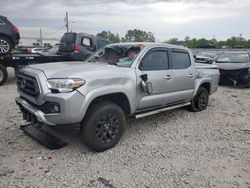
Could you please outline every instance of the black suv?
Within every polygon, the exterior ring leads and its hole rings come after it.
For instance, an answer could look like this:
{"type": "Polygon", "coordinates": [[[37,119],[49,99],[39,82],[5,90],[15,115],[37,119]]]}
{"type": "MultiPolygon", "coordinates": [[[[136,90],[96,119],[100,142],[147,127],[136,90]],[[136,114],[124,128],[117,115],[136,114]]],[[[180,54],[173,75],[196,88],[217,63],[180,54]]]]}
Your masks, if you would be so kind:
{"type": "Polygon", "coordinates": [[[19,32],[17,28],[5,17],[0,15],[0,55],[4,55],[10,53],[13,48],[15,48],[16,45],[18,45],[20,38],[19,32]]]}
{"type": "Polygon", "coordinates": [[[61,39],[60,42],[59,49],[57,54],[62,55],[68,56],[72,60],[76,60],[81,61],[86,59],[95,52],[106,45],[111,43],[110,41],[106,39],[98,38],[94,35],[87,34],[83,33],[77,33],[71,32],[73,33],[65,33],[61,39]]]}

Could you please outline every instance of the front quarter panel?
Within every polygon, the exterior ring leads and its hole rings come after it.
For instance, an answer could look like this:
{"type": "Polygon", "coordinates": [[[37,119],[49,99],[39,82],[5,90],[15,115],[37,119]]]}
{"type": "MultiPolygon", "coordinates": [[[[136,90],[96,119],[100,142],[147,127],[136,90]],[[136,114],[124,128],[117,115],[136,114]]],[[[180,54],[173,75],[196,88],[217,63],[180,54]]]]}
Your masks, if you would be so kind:
{"type": "Polygon", "coordinates": [[[105,73],[100,77],[92,75],[92,78],[92,79],[88,78],[86,78],[86,83],[87,84],[82,87],[78,88],[78,90],[81,94],[85,96],[85,99],[82,105],[81,110],[82,118],[83,118],[90,104],[95,98],[110,94],[118,93],[122,93],[123,94],[127,97],[130,104],[132,114],[135,110],[135,105],[136,87],[136,83],[135,70],[132,68],[122,68],[121,73],[119,70],[117,71],[105,73]],[[95,77],[97,78],[93,79],[95,77]]]}

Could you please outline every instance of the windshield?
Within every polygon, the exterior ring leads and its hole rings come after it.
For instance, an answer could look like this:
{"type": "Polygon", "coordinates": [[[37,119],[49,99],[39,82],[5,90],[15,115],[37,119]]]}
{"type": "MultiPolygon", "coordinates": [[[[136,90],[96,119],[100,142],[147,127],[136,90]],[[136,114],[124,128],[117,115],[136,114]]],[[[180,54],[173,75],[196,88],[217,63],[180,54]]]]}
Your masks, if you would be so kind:
{"type": "Polygon", "coordinates": [[[95,54],[88,59],[88,63],[89,62],[97,63],[96,62],[106,63],[119,66],[126,67],[130,67],[137,56],[141,50],[143,46],[141,45],[135,44],[117,44],[113,45],[108,45],[95,53],[95,54]]]}
{"type": "Polygon", "coordinates": [[[223,54],[218,58],[216,62],[232,63],[246,63],[250,61],[249,56],[249,54],[247,53],[225,53],[223,54]]]}

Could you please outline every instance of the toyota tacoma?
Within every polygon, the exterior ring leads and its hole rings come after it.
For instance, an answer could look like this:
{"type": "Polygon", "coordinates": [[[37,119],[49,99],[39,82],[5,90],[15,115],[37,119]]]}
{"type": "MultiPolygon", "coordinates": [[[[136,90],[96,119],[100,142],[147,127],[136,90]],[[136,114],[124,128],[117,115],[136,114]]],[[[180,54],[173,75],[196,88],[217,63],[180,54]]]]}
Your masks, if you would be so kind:
{"type": "Polygon", "coordinates": [[[120,140],[124,132],[127,118],[140,118],[168,110],[188,106],[192,111],[197,112],[206,109],[208,104],[209,96],[217,90],[220,75],[218,69],[215,65],[195,64],[192,52],[186,48],[173,45],[152,43],[121,43],[117,44],[110,44],[96,52],[84,62],[65,62],[33,65],[23,68],[20,72],[17,79],[18,92],[20,96],[16,98],[16,102],[19,106],[25,120],[33,124],[51,126],[66,124],[72,125],[76,123],[80,124],[80,136],[83,142],[91,149],[99,152],[114,147],[120,140]]]}

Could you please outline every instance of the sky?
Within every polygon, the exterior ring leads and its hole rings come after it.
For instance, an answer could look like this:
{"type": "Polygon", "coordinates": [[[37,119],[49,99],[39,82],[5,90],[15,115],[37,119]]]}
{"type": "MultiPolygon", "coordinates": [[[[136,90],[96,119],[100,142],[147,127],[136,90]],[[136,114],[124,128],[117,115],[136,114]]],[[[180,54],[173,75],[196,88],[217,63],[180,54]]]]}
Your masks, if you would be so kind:
{"type": "Polygon", "coordinates": [[[65,13],[68,12],[70,21],[69,26],[72,31],[96,34],[104,30],[116,33],[123,37],[129,29],[139,29],[154,33],[155,37],[158,41],[164,41],[173,38],[184,39],[185,35],[191,38],[204,38],[211,39],[214,37],[219,40],[224,40],[233,36],[241,36],[250,40],[250,0],[157,0],[66,0],[26,0],[22,1],[10,0],[0,0],[0,14],[8,17],[10,21],[14,23],[20,30],[21,36],[26,37],[39,37],[39,31],[41,27],[44,37],[55,38],[59,39],[66,30],[64,21],[65,13]]]}

